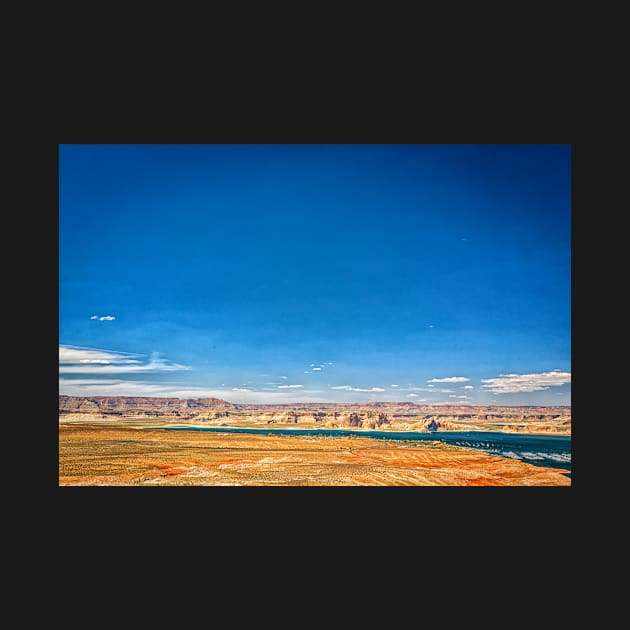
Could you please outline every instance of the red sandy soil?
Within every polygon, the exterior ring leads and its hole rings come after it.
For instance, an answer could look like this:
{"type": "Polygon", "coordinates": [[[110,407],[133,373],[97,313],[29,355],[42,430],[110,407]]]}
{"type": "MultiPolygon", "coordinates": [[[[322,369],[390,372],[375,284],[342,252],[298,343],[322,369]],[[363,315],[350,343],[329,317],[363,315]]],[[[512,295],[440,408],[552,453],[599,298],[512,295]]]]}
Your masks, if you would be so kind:
{"type": "Polygon", "coordinates": [[[407,446],[364,437],[341,437],[289,436],[171,431],[91,425],[65,425],[59,425],[59,485],[308,485],[312,486],[389,485],[441,485],[464,486],[540,485],[569,486],[572,481],[557,469],[534,466],[517,460],[494,456],[481,451],[442,444],[436,445],[407,446]]]}

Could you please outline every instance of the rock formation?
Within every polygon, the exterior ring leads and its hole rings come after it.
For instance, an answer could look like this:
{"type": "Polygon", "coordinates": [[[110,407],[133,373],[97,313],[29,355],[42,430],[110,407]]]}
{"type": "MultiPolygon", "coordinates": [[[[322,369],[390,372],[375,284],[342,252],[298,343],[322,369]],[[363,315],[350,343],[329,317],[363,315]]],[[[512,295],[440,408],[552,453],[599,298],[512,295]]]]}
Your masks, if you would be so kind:
{"type": "Polygon", "coordinates": [[[281,405],[234,404],[217,398],[191,399],[141,397],[74,397],[61,395],[58,400],[60,417],[79,422],[82,418],[117,419],[132,418],[136,419],[151,418],[157,421],[224,426],[258,426],[271,425],[313,428],[317,427],[404,431],[505,431],[531,433],[571,433],[571,409],[567,407],[519,407],[435,405],[420,405],[412,403],[312,403],[281,405]]]}
{"type": "Polygon", "coordinates": [[[182,415],[186,416],[203,411],[227,410],[234,409],[234,405],[226,401],[216,398],[192,399],[141,397],[106,397],[102,396],[84,397],[78,397],[59,395],[59,413],[94,413],[115,414],[138,413],[148,415],[182,415]]]}

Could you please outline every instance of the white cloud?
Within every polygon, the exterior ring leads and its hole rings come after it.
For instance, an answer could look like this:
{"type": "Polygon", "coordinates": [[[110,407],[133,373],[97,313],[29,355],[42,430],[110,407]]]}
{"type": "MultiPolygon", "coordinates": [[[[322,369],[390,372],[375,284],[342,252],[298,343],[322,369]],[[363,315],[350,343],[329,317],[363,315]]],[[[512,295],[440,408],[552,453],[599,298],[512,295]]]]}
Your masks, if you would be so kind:
{"type": "Polygon", "coordinates": [[[432,388],[436,387],[433,385],[428,385],[427,387],[432,388]]]}
{"type": "Polygon", "coordinates": [[[465,395],[458,395],[457,398],[460,399],[469,399],[472,397],[465,395]]]}
{"type": "Polygon", "coordinates": [[[427,381],[427,382],[432,383],[456,383],[470,381],[470,379],[465,377],[456,376],[454,377],[438,378],[434,378],[427,381]]]}
{"type": "Polygon", "coordinates": [[[390,386],[394,388],[398,388],[400,386],[397,384],[391,384],[390,386]]]}
{"type": "Polygon", "coordinates": [[[59,345],[59,363],[77,363],[83,360],[105,360],[112,361],[129,357],[136,357],[140,355],[129,353],[112,351],[67,345],[59,345]]]}
{"type": "Polygon", "coordinates": [[[469,389],[467,390],[474,389],[474,387],[475,386],[467,385],[462,388],[464,389],[469,389]]]}
{"type": "Polygon", "coordinates": [[[138,357],[142,355],[130,353],[64,345],[59,345],[59,364],[66,364],[92,363],[105,364],[138,363],[138,361],[129,357],[138,357]]]}
{"type": "Polygon", "coordinates": [[[116,374],[138,372],[170,371],[189,370],[189,367],[165,360],[159,357],[157,353],[153,354],[149,360],[142,361],[132,357],[142,357],[142,355],[90,348],[59,345],[59,373],[68,374],[116,374]]]}
{"type": "Polygon", "coordinates": [[[236,388],[232,388],[232,391],[247,392],[251,391],[250,389],[246,388],[240,388],[234,387],[236,388]]]}
{"type": "Polygon", "coordinates": [[[455,393],[455,390],[449,389],[439,389],[438,392],[443,393],[455,393]]]}
{"type": "Polygon", "coordinates": [[[90,317],[91,320],[95,320],[98,319],[98,315],[94,315],[90,317]]]}
{"type": "MultiPolygon", "coordinates": [[[[109,365],[113,362],[111,360],[99,359],[82,359],[78,362],[81,364],[94,364],[109,365]]],[[[139,364],[142,362],[138,360],[121,360],[117,363],[128,364],[139,364]]]]}
{"type": "Polygon", "coordinates": [[[281,389],[288,389],[301,388],[304,386],[300,384],[294,384],[292,385],[280,385],[276,388],[281,389]]]}
{"type": "Polygon", "coordinates": [[[412,393],[405,395],[408,397],[418,397],[418,394],[412,393]]]}
{"type": "Polygon", "coordinates": [[[288,376],[282,375],[283,376],[279,376],[279,378],[284,379],[286,379],[284,380],[288,379],[288,376]]]}
{"type": "Polygon", "coordinates": [[[309,370],[304,371],[305,374],[322,371],[326,368],[326,366],[332,365],[332,363],[322,363],[320,364],[310,364],[309,366],[309,370]]]}
{"type": "Polygon", "coordinates": [[[552,372],[521,374],[502,374],[495,378],[487,379],[482,379],[482,387],[489,389],[493,394],[514,393],[522,393],[545,390],[549,389],[549,387],[557,387],[571,382],[571,372],[566,372],[550,371],[552,372]]]}
{"type": "Polygon", "coordinates": [[[386,391],[382,388],[375,387],[371,388],[357,388],[346,385],[342,386],[334,386],[330,389],[339,390],[343,390],[357,392],[381,392],[386,391]]]}
{"type": "Polygon", "coordinates": [[[59,368],[59,374],[117,374],[139,372],[167,372],[185,370],[190,370],[190,367],[170,362],[160,358],[152,358],[150,361],[144,364],[134,361],[132,366],[128,361],[117,364],[88,364],[82,363],[78,365],[61,365],[59,368]]]}
{"type": "Polygon", "coordinates": [[[457,398],[457,396],[455,395],[449,395],[449,398],[457,398]]]}

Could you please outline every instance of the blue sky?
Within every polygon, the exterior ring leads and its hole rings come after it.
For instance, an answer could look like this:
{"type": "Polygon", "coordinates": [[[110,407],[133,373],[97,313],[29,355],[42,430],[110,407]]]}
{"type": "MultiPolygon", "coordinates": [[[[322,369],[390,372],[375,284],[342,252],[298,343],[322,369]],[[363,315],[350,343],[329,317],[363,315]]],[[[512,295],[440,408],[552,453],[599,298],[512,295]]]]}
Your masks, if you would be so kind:
{"type": "Polygon", "coordinates": [[[217,396],[234,402],[371,401],[482,404],[570,405],[570,147],[566,145],[61,145],[59,226],[60,392],[75,395],[217,396]]]}

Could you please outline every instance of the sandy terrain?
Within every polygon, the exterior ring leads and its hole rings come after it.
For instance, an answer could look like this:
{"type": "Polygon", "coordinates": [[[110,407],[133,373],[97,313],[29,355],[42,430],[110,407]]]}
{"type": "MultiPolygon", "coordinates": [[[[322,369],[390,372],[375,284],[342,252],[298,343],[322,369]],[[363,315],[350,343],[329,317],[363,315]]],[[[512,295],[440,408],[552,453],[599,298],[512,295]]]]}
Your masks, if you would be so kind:
{"type": "Polygon", "coordinates": [[[493,456],[479,450],[461,448],[444,444],[409,446],[363,437],[270,436],[264,435],[145,430],[133,427],[59,423],[59,485],[277,485],[343,486],[358,485],[447,485],[460,486],[483,485],[571,485],[570,479],[556,469],[537,467],[517,460],[493,456]]]}

